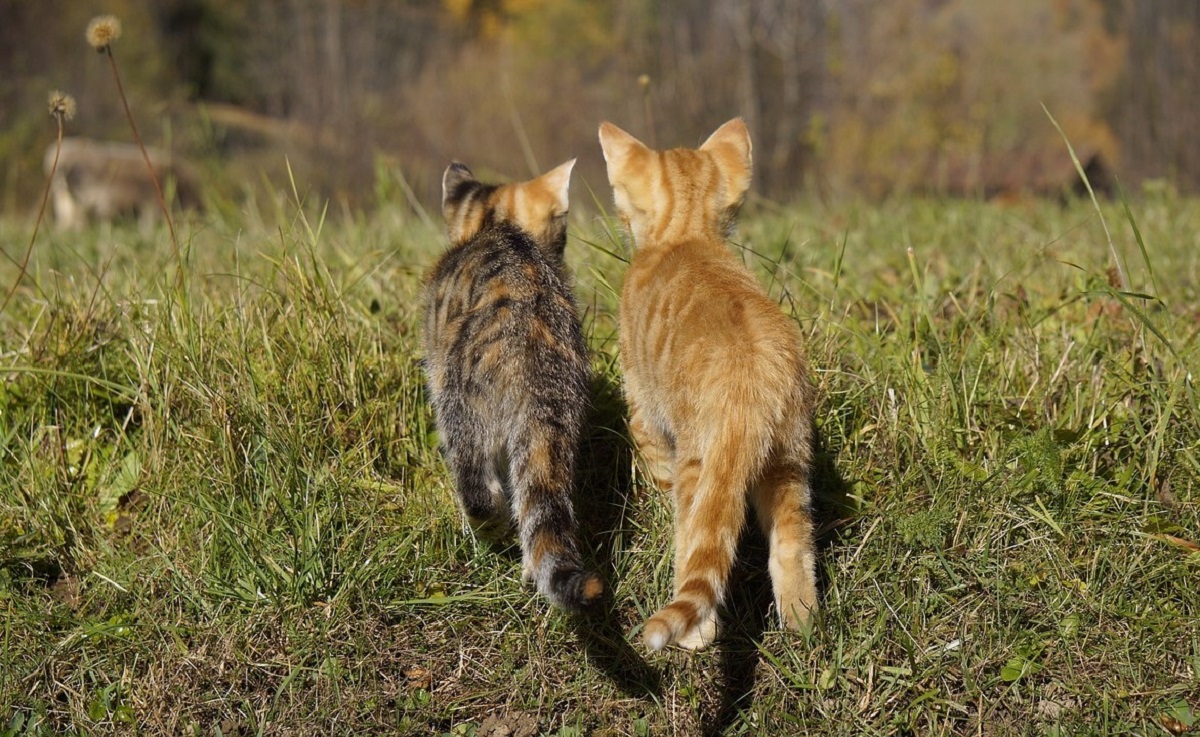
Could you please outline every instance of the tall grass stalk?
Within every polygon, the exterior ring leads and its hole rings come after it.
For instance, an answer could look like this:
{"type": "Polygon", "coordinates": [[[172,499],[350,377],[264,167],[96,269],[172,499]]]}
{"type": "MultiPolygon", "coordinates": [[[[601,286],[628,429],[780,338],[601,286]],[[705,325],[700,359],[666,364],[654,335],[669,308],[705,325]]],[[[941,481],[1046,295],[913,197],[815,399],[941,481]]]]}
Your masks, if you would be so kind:
{"type": "Polygon", "coordinates": [[[65,122],[73,118],[76,107],[74,99],[60,92],[56,91],[50,94],[50,115],[54,118],[56,125],[56,136],[54,154],[50,170],[47,175],[38,211],[28,245],[18,268],[18,273],[0,306],[0,314],[2,314],[27,273],[28,264],[45,212],[51,188],[57,171],[64,134],[65,122]]]}

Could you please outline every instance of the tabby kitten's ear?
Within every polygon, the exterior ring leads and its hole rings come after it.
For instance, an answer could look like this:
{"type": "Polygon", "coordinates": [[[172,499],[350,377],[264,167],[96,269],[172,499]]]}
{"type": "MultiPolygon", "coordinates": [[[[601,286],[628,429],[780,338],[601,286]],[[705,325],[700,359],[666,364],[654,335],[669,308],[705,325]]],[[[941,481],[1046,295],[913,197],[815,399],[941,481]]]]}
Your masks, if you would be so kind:
{"type": "Polygon", "coordinates": [[[567,224],[566,217],[569,207],[569,192],[570,176],[576,160],[572,159],[540,176],[524,182],[500,186],[491,202],[497,216],[513,223],[532,237],[541,249],[548,255],[561,259],[566,245],[567,224]]]}
{"type": "Polygon", "coordinates": [[[570,176],[577,159],[571,159],[539,177],[534,181],[539,183],[544,187],[551,197],[552,207],[552,212],[554,216],[565,214],[569,211],[569,194],[570,176]]]}
{"type": "Polygon", "coordinates": [[[450,244],[458,244],[464,242],[473,236],[483,224],[486,212],[486,195],[496,188],[478,182],[468,167],[456,160],[444,171],[442,209],[450,244]]]}
{"type": "Polygon", "coordinates": [[[442,183],[443,194],[442,205],[444,214],[456,198],[456,194],[463,183],[475,181],[474,176],[468,167],[460,162],[453,161],[444,173],[442,183]]]}
{"type": "Polygon", "coordinates": [[[752,173],[752,145],[747,127],[741,118],[734,118],[720,127],[701,145],[700,150],[711,154],[721,174],[723,187],[723,207],[727,209],[740,205],[745,194],[749,187],[752,173]]]}

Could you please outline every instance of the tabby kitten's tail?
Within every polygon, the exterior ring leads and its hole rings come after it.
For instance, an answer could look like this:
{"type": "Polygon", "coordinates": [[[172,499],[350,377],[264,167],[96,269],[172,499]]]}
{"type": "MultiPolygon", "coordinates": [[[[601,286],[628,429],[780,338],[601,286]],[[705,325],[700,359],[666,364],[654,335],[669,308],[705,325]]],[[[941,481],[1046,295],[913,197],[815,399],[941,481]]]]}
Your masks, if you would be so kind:
{"type": "Polygon", "coordinates": [[[527,429],[528,452],[524,458],[514,459],[512,475],[514,486],[514,509],[524,562],[523,578],[535,584],[539,592],[564,609],[579,611],[595,603],[602,595],[603,585],[599,577],[585,569],[573,535],[577,527],[569,497],[562,491],[569,488],[572,465],[568,462],[546,463],[544,459],[569,457],[571,442],[548,423],[531,422],[527,429]]]}

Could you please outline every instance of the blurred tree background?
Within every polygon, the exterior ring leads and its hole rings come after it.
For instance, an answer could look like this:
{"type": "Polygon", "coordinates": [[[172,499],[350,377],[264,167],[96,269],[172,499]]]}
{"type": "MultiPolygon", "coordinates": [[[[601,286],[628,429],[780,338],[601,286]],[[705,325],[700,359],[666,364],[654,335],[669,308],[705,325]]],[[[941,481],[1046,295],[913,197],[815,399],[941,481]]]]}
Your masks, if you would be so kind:
{"type": "Polygon", "coordinates": [[[691,145],[734,114],[746,117],[755,139],[757,193],[780,202],[807,196],[1058,194],[1075,180],[1063,143],[1041,109],[1046,104],[1103,186],[1114,173],[1127,188],[1149,178],[1164,179],[1186,192],[1200,190],[1200,4],[1193,0],[839,0],[262,0],[109,0],[102,6],[78,0],[0,0],[0,205],[9,214],[34,208],[43,180],[40,158],[54,131],[44,103],[51,88],[75,95],[80,111],[68,134],[129,140],[110,71],[82,39],[89,18],[108,12],[121,17],[126,33],[114,48],[146,140],[198,160],[213,190],[232,198],[285,183],[284,156],[309,194],[360,207],[410,189],[427,206],[437,202],[440,173],[451,159],[464,160],[479,173],[523,177],[577,155],[586,184],[608,201],[595,129],[606,118],[659,145],[691,145]]]}

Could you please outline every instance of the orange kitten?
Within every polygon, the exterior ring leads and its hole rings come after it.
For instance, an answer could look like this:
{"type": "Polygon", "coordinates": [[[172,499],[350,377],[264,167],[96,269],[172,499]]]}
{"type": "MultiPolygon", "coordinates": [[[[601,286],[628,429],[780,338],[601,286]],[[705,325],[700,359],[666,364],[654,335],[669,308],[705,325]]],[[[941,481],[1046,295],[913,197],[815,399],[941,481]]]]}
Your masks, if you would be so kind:
{"type": "Polygon", "coordinates": [[[724,243],[751,180],[751,143],[745,124],[738,118],[723,125],[697,150],[655,151],[608,122],[598,132],[618,213],[634,238],[635,252],[621,291],[620,354],[633,437],[658,486],[673,491],[676,510],[675,599],[646,622],[643,640],[654,651],[676,642],[689,649],[704,647],[717,635],[717,608],[723,598],[749,499],[770,545],[769,568],[777,606],[785,627],[804,627],[817,607],[811,493],[813,389],[809,382],[798,326],[786,317],[724,243]]]}

